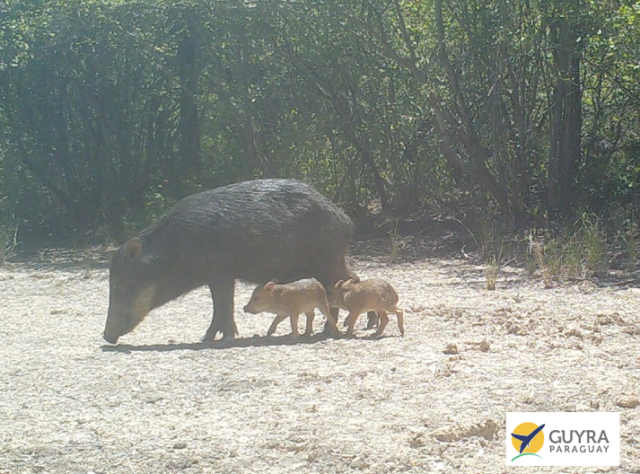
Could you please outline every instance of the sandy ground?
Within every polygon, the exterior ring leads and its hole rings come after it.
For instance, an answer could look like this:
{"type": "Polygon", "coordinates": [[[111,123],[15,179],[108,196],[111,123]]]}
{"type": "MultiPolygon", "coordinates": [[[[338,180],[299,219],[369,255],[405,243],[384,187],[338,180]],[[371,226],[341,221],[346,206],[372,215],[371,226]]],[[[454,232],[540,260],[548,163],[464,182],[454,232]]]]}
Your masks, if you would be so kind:
{"type": "MultiPolygon", "coordinates": [[[[264,338],[273,316],[241,314],[252,288],[239,283],[236,288],[236,319],[241,338],[233,348],[221,349],[198,343],[211,319],[211,299],[204,288],[156,310],[115,348],[102,341],[108,298],[108,271],[69,253],[26,263],[10,263],[0,270],[0,474],[9,473],[357,473],[505,473],[505,413],[511,411],[621,411],[622,452],[620,468],[541,468],[548,472],[640,472],[640,407],[634,407],[640,394],[640,289],[631,287],[599,288],[589,282],[562,284],[545,290],[541,281],[513,268],[502,269],[496,291],[486,291],[483,268],[461,260],[422,259],[390,266],[385,256],[353,258],[354,268],[364,277],[385,277],[397,288],[405,314],[406,335],[400,338],[394,315],[382,339],[366,338],[365,315],[359,319],[357,339],[317,339],[290,344],[288,322],[283,322],[275,336],[264,338]]],[[[318,314],[314,328],[320,332],[324,319],[318,314]]]]}

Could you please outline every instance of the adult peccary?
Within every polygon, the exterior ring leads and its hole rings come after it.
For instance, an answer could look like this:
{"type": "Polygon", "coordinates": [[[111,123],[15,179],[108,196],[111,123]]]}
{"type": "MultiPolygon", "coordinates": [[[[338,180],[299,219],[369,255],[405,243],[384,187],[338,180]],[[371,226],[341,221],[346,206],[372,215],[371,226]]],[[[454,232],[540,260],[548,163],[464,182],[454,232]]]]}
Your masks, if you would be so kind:
{"type": "Polygon", "coordinates": [[[353,231],[353,224],[349,217],[308,184],[293,180],[269,179],[239,183],[196,194],[182,200],[154,225],[127,242],[113,257],[110,268],[110,299],[104,337],[109,343],[116,343],[119,337],[132,331],[151,310],[200,286],[209,285],[214,305],[213,318],[203,340],[213,340],[220,331],[227,344],[238,334],[233,316],[235,279],[239,279],[257,284],[272,280],[292,281],[313,276],[327,287],[342,279],[357,278],[345,263],[345,256],[353,231]]]}

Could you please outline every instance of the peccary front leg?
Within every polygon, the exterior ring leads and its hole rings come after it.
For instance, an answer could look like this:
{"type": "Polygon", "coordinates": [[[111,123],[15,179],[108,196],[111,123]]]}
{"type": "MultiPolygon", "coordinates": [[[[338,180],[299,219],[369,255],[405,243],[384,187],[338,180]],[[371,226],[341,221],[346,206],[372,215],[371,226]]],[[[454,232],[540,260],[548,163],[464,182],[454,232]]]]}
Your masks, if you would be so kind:
{"type": "MultiPolygon", "coordinates": [[[[323,330],[321,334],[325,336],[333,335],[335,333],[340,334],[339,329],[332,327],[331,322],[329,318],[327,318],[323,330]]],[[[333,317],[335,323],[337,323],[339,316],[339,308],[333,307],[330,309],[330,313],[333,317]]]]}
{"type": "MultiPolygon", "coordinates": [[[[371,312],[367,312],[368,320],[367,324],[366,329],[371,329],[379,326],[379,319],[378,314],[374,311],[369,311],[371,312]]],[[[349,322],[346,318],[342,326],[347,327],[349,322]]]]}
{"type": "Polygon", "coordinates": [[[341,335],[336,323],[336,316],[333,315],[333,309],[339,310],[336,308],[330,308],[326,301],[319,304],[319,308],[321,312],[327,319],[327,322],[337,336],[341,335]]]}
{"type": "Polygon", "coordinates": [[[292,331],[291,336],[292,339],[296,340],[299,338],[298,325],[299,319],[299,315],[298,313],[294,313],[290,315],[291,327],[292,331]]]}
{"type": "Polygon", "coordinates": [[[218,333],[222,333],[222,339],[223,343],[228,344],[232,342],[238,332],[234,319],[234,292],[235,280],[232,278],[218,279],[208,285],[210,289],[213,301],[213,319],[202,341],[213,341],[216,337],[218,333]]]}
{"type": "Polygon", "coordinates": [[[347,337],[353,337],[354,328],[359,315],[359,314],[360,313],[351,311],[348,315],[347,318],[348,324],[347,337]]]}
{"type": "Polygon", "coordinates": [[[267,336],[271,336],[276,330],[278,325],[285,319],[290,316],[286,315],[277,315],[274,319],[271,325],[268,330],[267,335],[267,336]]]}

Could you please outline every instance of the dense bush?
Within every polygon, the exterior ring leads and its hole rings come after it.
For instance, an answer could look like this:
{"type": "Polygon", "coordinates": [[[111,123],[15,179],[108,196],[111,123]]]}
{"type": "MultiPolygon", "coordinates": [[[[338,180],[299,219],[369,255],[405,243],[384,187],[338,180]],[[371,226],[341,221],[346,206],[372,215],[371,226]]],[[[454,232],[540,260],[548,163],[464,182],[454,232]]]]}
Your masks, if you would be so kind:
{"type": "Polygon", "coordinates": [[[169,204],[194,191],[254,177],[282,176],[308,179],[353,213],[375,202],[388,214],[443,213],[460,217],[489,211],[509,225],[526,226],[540,219],[565,219],[586,211],[602,214],[624,205],[635,207],[640,196],[639,69],[640,11],[635,3],[558,0],[469,2],[465,0],[321,2],[237,1],[47,1],[24,0],[0,5],[0,227],[21,229],[22,237],[77,236],[102,230],[118,236],[160,214],[169,204]]]}

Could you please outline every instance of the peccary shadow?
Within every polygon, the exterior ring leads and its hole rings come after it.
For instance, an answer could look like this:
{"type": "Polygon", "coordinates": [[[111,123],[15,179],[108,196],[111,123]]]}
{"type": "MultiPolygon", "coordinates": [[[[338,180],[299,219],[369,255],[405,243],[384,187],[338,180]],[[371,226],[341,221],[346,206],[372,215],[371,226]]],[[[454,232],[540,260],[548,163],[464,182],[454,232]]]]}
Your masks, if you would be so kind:
{"type": "MultiPolygon", "coordinates": [[[[149,352],[156,351],[160,352],[177,351],[196,351],[218,349],[245,348],[252,347],[287,346],[309,344],[313,344],[332,339],[340,339],[333,336],[327,336],[322,334],[318,334],[309,338],[301,337],[295,340],[288,336],[254,336],[247,338],[237,338],[229,343],[223,343],[220,341],[211,341],[191,343],[172,343],[166,344],[132,345],[127,344],[109,345],[106,344],[101,347],[102,352],[120,352],[124,353],[139,352],[149,352]]],[[[357,339],[366,340],[371,340],[370,338],[365,337],[357,339]]]]}

